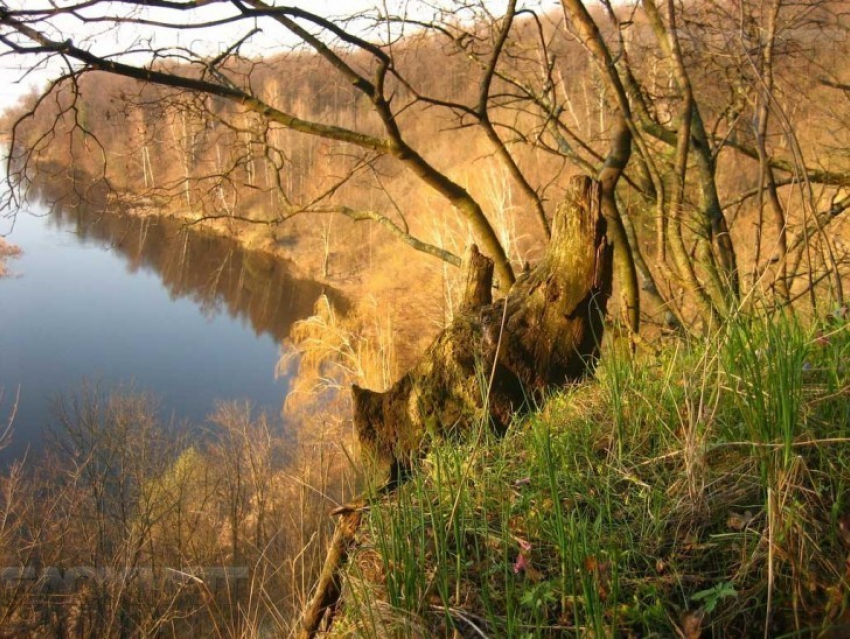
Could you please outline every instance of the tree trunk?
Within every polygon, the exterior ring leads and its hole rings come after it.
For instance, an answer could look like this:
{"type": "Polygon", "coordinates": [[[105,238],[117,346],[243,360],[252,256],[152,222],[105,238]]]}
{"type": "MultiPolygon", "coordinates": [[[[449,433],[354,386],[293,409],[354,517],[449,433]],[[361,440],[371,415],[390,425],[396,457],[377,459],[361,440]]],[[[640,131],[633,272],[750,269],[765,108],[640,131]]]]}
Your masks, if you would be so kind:
{"type": "Polygon", "coordinates": [[[493,262],[473,248],[467,256],[467,283],[459,314],[422,356],[420,362],[384,394],[354,387],[355,423],[363,448],[391,471],[391,483],[423,450],[429,437],[462,435],[479,420],[488,419],[496,430],[503,433],[514,416],[545,396],[547,391],[587,377],[594,370],[603,333],[603,319],[611,290],[612,250],[606,239],[606,221],[601,209],[601,189],[599,183],[587,177],[574,177],[553,221],[553,235],[547,253],[536,267],[520,277],[504,299],[492,303],[490,294],[493,272],[493,262]]]}

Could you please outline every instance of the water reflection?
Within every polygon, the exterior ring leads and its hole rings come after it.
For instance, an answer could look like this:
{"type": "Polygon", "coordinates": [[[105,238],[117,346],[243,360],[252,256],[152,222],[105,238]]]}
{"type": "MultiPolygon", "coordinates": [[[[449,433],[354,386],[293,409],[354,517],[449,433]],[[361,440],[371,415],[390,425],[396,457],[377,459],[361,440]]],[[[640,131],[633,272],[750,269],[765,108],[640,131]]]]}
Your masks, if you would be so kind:
{"type": "Polygon", "coordinates": [[[341,304],[340,296],[318,283],[291,275],[291,264],[259,252],[243,250],[235,242],[188,229],[173,221],[92,214],[89,209],[54,209],[40,217],[21,213],[9,240],[22,246],[23,254],[15,264],[16,277],[0,281],[0,387],[7,390],[7,401],[0,409],[0,422],[7,416],[16,388],[21,391],[12,446],[0,452],[0,464],[40,445],[45,428],[51,421],[50,401],[59,393],[74,392],[86,378],[107,386],[128,385],[159,397],[164,416],[202,424],[220,399],[246,399],[271,415],[278,414],[289,389],[289,379],[276,375],[280,344],[296,321],[311,315],[316,298],[324,292],[341,304]]]}
{"type": "Polygon", "coordinates": [[[208,318],[223,312],[248,323],[257,335],[268,334],[279,342],[286,338],[294,322],[310,315],[316,299],[322,292],[330,296],[337,308],[345,306],[340,295],[315,281],[296,278],[291,274],[292,264],[263,252],[245,250],[235,242],[165,218],[141,218],[91,213],[84,210],[66,211],[55,207],[51,215],[51,225],[73,230],[83,243],[93,239],[107,242],[127,260],[130,271],[146,270],[156,272],[172,299],[186,297],[196,303],[208,318]]]}

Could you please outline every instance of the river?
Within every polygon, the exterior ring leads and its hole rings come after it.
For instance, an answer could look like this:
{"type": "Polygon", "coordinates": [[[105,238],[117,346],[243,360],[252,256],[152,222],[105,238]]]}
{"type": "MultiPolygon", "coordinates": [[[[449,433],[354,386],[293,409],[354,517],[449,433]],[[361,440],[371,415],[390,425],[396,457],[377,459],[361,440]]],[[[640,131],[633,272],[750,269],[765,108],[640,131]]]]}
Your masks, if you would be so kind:
{"type": "Polygon", "coordinates": [[[278,416],[290,381],[276,373],[281,344],[295,321],[308,316],[323,288],[318,283],[293,277],[287,263],[261,253],[242,250],[234,241],[186,230],[167,220],[41,212],[18,214],[8,240],[21,247],[23,255],[9,263],[14,276],[0,280],[0,388],[5,389],[0,420],[8,419],[16,393],[19,397],[11,444],[0,453],[0,465],[20,456],[37,454],[52,418],[51,407],[58,395],[76,392],[85,381],[109,389],[120,387],[152,393],[160,400],[163,418],[201,425],[219,399],[248,399],[258,409],[278,416]]]}

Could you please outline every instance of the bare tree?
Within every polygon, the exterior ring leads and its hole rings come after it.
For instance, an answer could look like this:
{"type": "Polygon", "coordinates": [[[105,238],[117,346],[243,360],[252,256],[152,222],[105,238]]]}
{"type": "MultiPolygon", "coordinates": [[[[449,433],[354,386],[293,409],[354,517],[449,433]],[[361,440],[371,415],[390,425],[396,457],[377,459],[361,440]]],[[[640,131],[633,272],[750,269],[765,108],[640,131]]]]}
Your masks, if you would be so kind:
{"type": "MultiPolygon", "coordinates": [[[[539,169],[541,153],[605,181],[615,169],[620,185],[604,199],[625,314],[630,328],[638,330],[643,298],[683,321],[724,317],[774,291],[776,304],[789,304],[824,281],[831,282],[830,294],[841,299],[840,258],[824,229],[828,199],[840,200],[850,172],[841,162],[820,169],[822,138],[801,130],[801,112],[814,107],[800,91],[844,87],[844,78],[827,76],[823,85],[801,78],[802,63],[817,64],[819,54],[809,44],[842,25],[831,3],[743,5],[734,11],[726,6],[649,0],[627,7],[604,2],[594,9],[580,0],[563,0],[561,13],[549,13],[537,3],[510,0],[497,11],[490,2],[416,3],[330,18],[295,6],[276,6],[261,0],[88,1],[6,6],[0,14],[0,40],[8,55],[25,56],[60,69],[63,78],[52,86],[60,117],[85,147],[85,159],[111,157],[110,143],[96,135],[95,114],[82,114],[83,75],[97,70],[163,88],[134,91],[136,104],[170,104],[170,121],[183,172],[175,178],[190,206],[204,194],[214,212],[198,215],[274,225],[309,212],[374,222],[414,248],[458,266],[458,254],[423,240],[409,223],[408,211],[389,198],[377,207],[344,202],[347,185],[392,163],[448,203],[495,263],[497,282],[506,290],[514,280],[513,268],[493,215],[428,145],[428,132],[440,126],[436,113],[457,132],[478,131],[536,221],[538,237],[549,237],[549,214],[566,183],[539,169]],[[337,177],[297,199],[287,187],[320,179],[299,174],[294,157],[302,153],[313,167],[318,151],[335,160],[337,177]],[[253,191],[268,192],[279,210],[269,216],[237,212],[237,199],[253,191]],[[260,56],[262,48],[288,54],[290,79],[304,92],[283,91],[270,56],[260,56]],[[184,43],[186,33],[227,35],[227,42],[214,50],[184,43]],[[124,44],[109,51],[104,35],[119,30],[141,35],[128,53],[124,44]],[[629,132],[631,154],[610,155],[610,141],[620,139],[617,121],[629,132]],[[203,144],[215,148],[215,161],[208,166],[191,160],[203,144]],[[165,34],[176,44],[154,46],[149,36],[165,34]],[[447,70],[442,76],[423,72],[433,60],[447,70]],[[732,229],[739,218],[756,228],[732,229]],[[313,140],[333,144],[333,151],[321,150],[313,140]]],[[[148,162],[150,130],[139,144],[141,182],[161,184],[148,162]]],[[[26,141],[26,149],[42,149],[54,142],[49,134],[26,141]]]]}
{"type": "Polygon", "coordinates": [[[514,280],[513,271],[493,229],[477,201],[461,186],[437,168],[410,145],[402,130],[399,116],[409,104],[394,104],[393,95],[399,85],[398,73],[388,50],[313,13],[292,7],[274,7],[260,0],[225,2],[205,2],[202,9],[197,2],[140,2],[128,0],[113,3],[99,2],[71,2],[61,7],[5,9],[0,14],[3,30],[0,40],[11,52],[58,59],[67,70],[66,78],[71,80],[88,71],[101,71],[224,99],[273,123],[298,132],[350,145],[366,152],[393,157],[419,179],[446,199],[470,223],[480,244],[494,257],[502,286],[509,286],[514,280]],[[231,70],[242,49],[258,30],[252,26],[260,20],[267,21],[269,26],[313,49],[335,73],[339,74],[369,101],[381,134],[372,133],[375,127],[357,129],[299,118],[282,105],[268,102],[251,85],[251,73],[240,74],[231,70]],[[230,30],[243,29],[238,39],[213,58],[183,48],[146,50],[147,64],[135,64],[121,60],[113,52],[97,54],[91,42],[55,38],[60,21],[71,19],[80,28],[130,24],[174,31],[227,25],[230,30]],[[148,17],[136,11],[143,6],[160,8],[168,14],[161,19],[148,17]],[[228,10],[223,17],[215,17],[209,4],[228,10]],[[182,63],[180,67],[168,67],[175,61],[182,63]],[[326,40],[335,41],[337,46],[330,46],[326,40]]]}

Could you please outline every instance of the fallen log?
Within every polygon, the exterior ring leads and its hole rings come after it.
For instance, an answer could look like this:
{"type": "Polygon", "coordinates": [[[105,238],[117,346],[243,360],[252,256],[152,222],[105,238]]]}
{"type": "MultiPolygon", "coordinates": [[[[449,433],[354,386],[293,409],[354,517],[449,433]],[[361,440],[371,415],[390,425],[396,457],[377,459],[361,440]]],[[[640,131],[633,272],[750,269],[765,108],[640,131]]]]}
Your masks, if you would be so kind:
{"type": "Polygon", "coordinates": [[[460,436],[481,419],[488,419],[497,432],[503,432],[516,414],[521,414],[550,391],[593,374],[604,329],[603,321],[612,285],[612,250],[606,238],[606,220],[601,209],[601,189],[599,183],[585,176],[572,178],[564,200],[554,216],[552,238],[546,253],[538,265],[521,276],[502,300],[491,299],[493,262],[473,248],[466,258],[467,282],[459,313],[428,349],[417,364],[386,392],[380,393],[353,386],[355,426],[364,451],[390,473],[390,484],[397,482],[413,460],[423,452],[430,437],[460,436]]]}
{"type": "Polygon", "coordinates": [[[360,524],[362,503],[336,509],[333,513],[337,518],[334,535],[328,549],[325,561],[313,594],[302,614],[297,635],[297,639],[312,639],[320,630],[323,623],[327,627],[331,626],[342,588],[340,576],[340,567],[347,561],[349,549],[354,542],[355,535],[360,524]]]}

